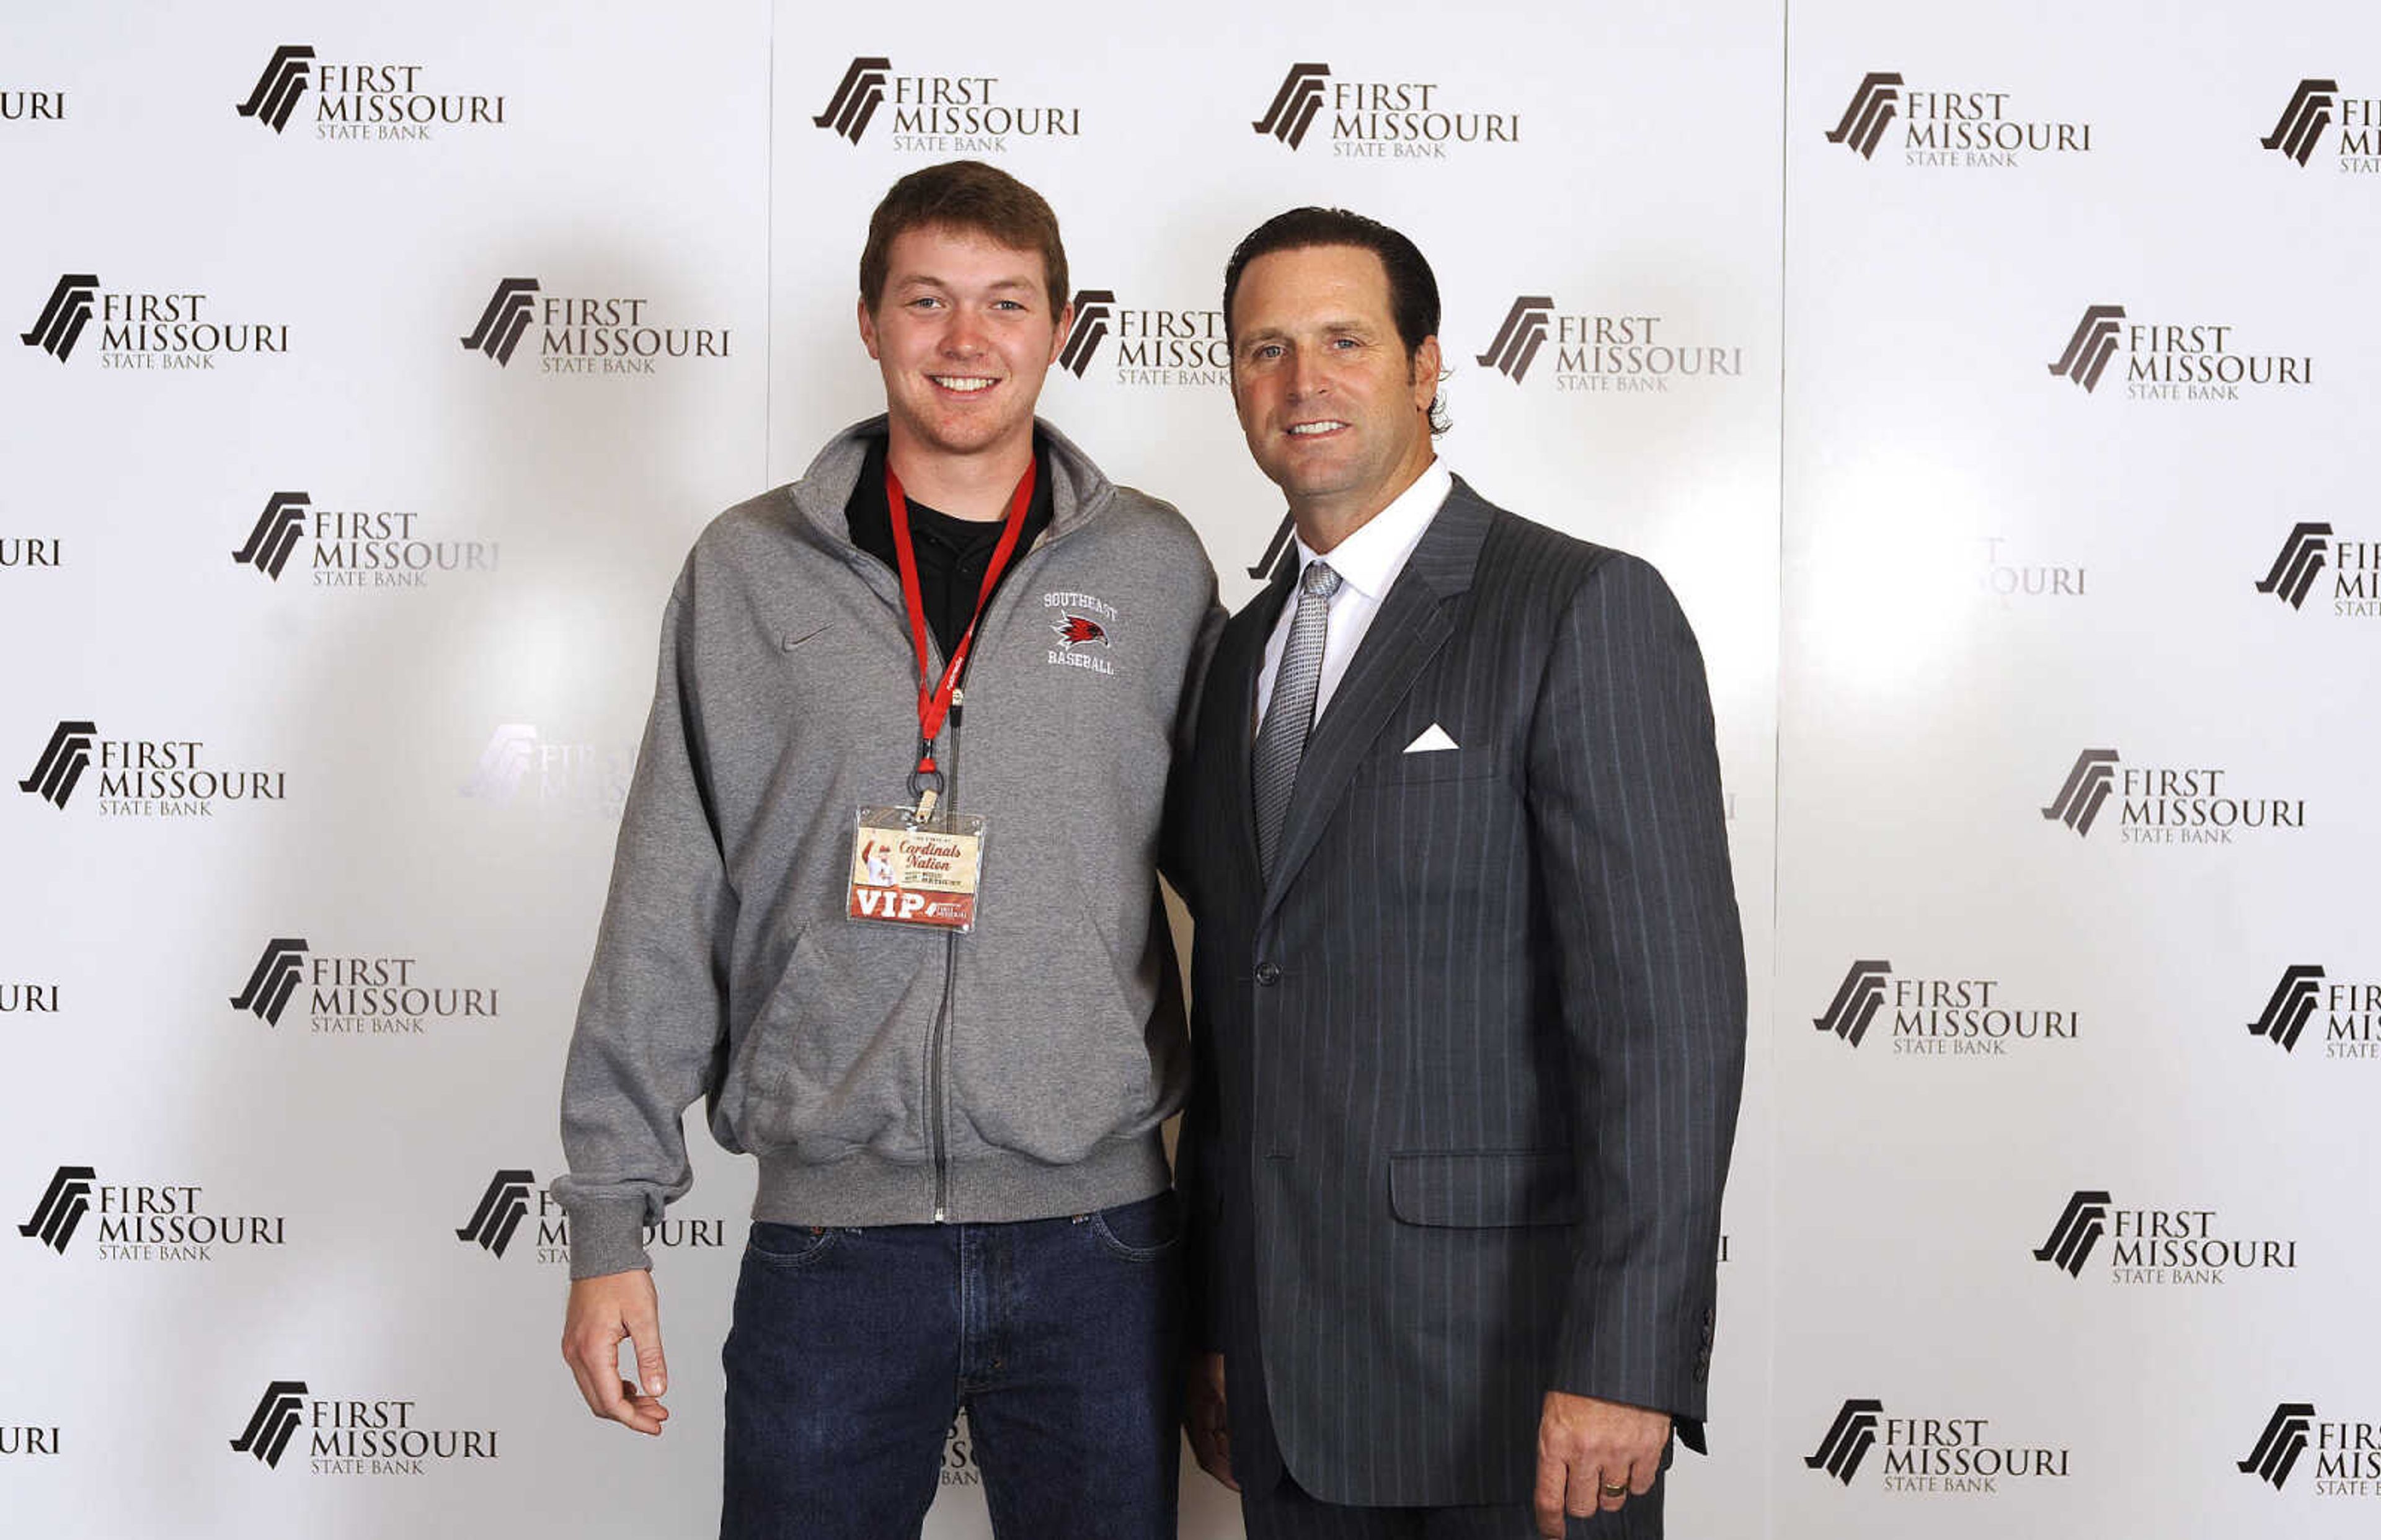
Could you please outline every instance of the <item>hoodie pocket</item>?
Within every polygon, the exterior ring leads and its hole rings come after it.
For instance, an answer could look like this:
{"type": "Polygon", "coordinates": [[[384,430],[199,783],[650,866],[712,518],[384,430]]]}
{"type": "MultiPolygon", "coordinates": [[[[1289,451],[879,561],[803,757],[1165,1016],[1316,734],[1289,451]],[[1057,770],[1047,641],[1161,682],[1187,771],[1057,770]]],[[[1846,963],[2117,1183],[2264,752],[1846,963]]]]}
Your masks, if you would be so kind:
{"type": "Polygon", "coordinates": [[[828,924],[801,932],[788,965],[753,1023],[744,1052],[744,1099],[737,1128],[743,1146],[756,1154],[792,1151],[812,1163],[836,1160],[863,1148],[897,1162],[925,1158],[922,1108],[925,1042],[940,991],[939,937],[909,936],[875,926],[828,924]]]}

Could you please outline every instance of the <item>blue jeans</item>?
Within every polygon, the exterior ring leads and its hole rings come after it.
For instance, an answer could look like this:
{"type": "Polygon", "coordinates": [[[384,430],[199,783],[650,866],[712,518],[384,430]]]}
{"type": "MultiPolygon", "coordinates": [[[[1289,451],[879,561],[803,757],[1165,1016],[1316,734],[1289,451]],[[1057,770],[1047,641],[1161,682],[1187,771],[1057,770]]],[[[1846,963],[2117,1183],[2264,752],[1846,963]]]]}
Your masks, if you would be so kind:
{"type": "Polygon", "coordinates": [[[813,1229],[756,1221],[751,1227],[724,1355],[727,1387],[722,1540],[881,1540],[917,1535],[940,1484],[946,1437],[958,1410],[965,1409],[995,1534],[1005,1540],[1174,1540],[1178,1509],[1181,1205],[1171,1192],[1096,1214],[1013,1223],[813,1229]]]}

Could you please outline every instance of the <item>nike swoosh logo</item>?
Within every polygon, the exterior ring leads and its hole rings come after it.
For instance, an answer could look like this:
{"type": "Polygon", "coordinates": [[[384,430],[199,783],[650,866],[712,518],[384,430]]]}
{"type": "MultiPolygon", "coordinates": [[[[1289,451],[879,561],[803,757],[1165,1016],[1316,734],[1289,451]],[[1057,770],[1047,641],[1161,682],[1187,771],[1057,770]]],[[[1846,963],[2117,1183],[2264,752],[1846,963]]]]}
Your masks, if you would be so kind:
{"type": "Polygon", "coordinates": [[[781,640],[782,650],[791,652],[803,643],[832,629],[834,621],[827,621],[813,625],[806,629],[793,630],[783,633],[781,640]]]}

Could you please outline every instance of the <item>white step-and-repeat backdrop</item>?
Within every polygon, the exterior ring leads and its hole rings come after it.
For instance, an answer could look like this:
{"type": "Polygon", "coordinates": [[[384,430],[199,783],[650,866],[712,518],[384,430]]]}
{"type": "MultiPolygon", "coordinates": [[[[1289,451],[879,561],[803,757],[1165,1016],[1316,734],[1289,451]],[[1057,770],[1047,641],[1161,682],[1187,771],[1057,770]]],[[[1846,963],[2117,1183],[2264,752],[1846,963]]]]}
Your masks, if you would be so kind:
{"type": "MultiPolygon", "coordinates": [[[[1077,4],[910,6],[896,18],[764,0],[519,8],[436,0],[377,13],[244,0],[217,7],[62,7],[0,22],[0,299],[20,340],[0,362],[1,788],[0,1236],[0,1505],[12,1535],[82,1537],[703,1534],[717,1510],[717,1362],[751,1177],[698,1136],[698,1183],[656,1239],[678,1417],[656,1444],[588,1419],[556,1355],[565,1239],[551,1203],[557,1076],[649,689],[660,604],[693,534],[881,399],[854,328],[854,269],[868,212],[895,176],[937,158],[988,158],[1042,189],[1065,221],[1079,325],[1043,409],[1125,480],[1190,514],[1236,603],[1252,593],[1281,515],[1231,419],[1216,305],[1232,241],[1284,206],[1342,203],[1410,231],[1445,290],[1451,464],[1496,501],[1657,562],[1684,599],[1711,666],[1752,985],[1752,1065],[1729,1205],[1710,1459],[1682,1461],[1670,1507],[1683,1535],[2368,1534],[2381,1508],[2381,1330],[2371,1309],[2381,1006],[2372,765],[2381,691],[2381,515],[2367,494],[2381,333],[2365,271],[2381,225],[2381,19],[2341,0],[2295,14],[2029,0],[1952,18],[1875,0],[1344,6],[1145,14],[1077,4]]],[[[988,1533],[962,1425],[928,1534],[988,1533]]],[[[1190,1472],[1183,1533],[1238,1536],[1229,1496],[1190,1472]]]]}

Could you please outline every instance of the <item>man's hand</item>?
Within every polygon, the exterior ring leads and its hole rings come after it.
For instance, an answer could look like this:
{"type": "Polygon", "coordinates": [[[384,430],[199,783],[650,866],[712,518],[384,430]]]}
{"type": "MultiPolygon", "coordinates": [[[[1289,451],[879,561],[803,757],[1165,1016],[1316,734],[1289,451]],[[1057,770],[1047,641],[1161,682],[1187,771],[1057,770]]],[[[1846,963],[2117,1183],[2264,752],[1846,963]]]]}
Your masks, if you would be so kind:
{"type": "Polygon", "coordinates": [[[660,1399],[666,1391],[666,1372],[659,1331],[657,1295],[649,1272],[640,1269],[576,1280],[570,1286],[561,1351],[592,1412],[646,1435],[658,1436],[669,1413],[660,1399]],[[641,1388],[619,1378],[617,1346],[624,1338],[631,1339],[641,1388]]]}
{"type": "Polygon", "coordinates": [[[1196,1355],[1188,1366],[1184,1424],[1199,1465],[1211,1476],[1234,1492],[1240,1490],[1230,1465],[1225,1358],[1219,1352],[1196,1355]]]}
{"type": "Polygon", "coordinates": [[[1534,1504],[1539,1533],[1549,1540],[1562,1540],[1566,1514],[1583,1517],[1601,1509],[1617,1510],[1631,1496],[1646,1493],[1654,1482],[1671,1429],[1667,1414],[1620,1403],[1549,1390],[1545,1399],[1539,1435],[1534,1504]]]}

